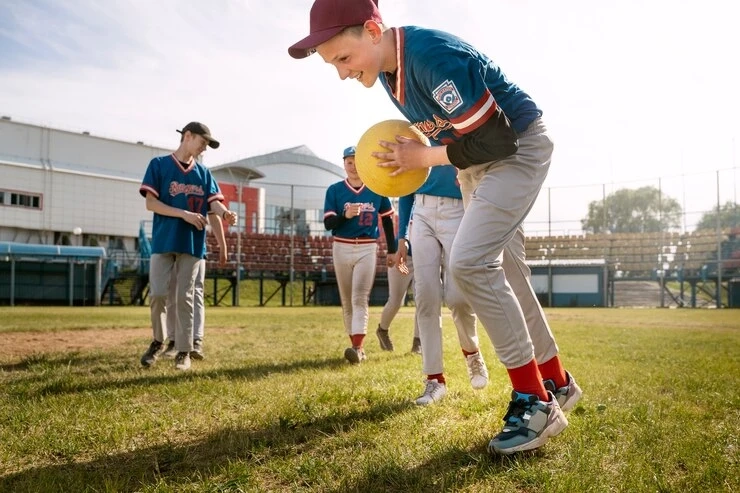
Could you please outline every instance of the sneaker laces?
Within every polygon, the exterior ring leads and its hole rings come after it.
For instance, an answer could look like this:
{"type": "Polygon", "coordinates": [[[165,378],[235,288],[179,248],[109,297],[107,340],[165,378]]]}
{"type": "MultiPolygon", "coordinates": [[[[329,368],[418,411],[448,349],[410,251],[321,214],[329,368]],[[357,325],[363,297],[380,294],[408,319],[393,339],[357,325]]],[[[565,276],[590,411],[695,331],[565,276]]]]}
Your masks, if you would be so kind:
{"type": "Polygon", "coordinates": [[[438,382],[432,380],[428,380],[425,388],[424,395],[428,395],[431,396],[439,384],[438,382]]]}
{"type": "Polygon", "coordinates": [[[507,425],[517,425],[523,421],[522,417],[530,408],[533,402],[528,402],[518,397],[517,399],[510,401],[508,407],[507,411],[503,419],[507,425]]]}
{"type": "Polygon", "coordinates": [[[468,359],[469,363],[468,368],[472,376],[473,375],[483,375],[484,363],[482,359],[478,353],[474,355],[469,355],[474,357],[468,359]]]}

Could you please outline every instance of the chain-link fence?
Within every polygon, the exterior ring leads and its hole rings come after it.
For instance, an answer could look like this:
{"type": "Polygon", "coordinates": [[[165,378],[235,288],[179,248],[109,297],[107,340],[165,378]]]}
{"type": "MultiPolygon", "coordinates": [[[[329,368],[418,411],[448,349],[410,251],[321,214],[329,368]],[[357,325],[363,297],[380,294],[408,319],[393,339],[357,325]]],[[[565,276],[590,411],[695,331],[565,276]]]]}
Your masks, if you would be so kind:
{"type": "MultiPolygon", "coordinates": [[[[738,169],[723,170],[627,182],[566,187],[545,187],[524,224],[527,241],[527,258],[531,260],[575,263],[597,259],[606,260],[613,281],[659,281],[662,286],[680,282],[676,297],[669,293],[668,302],[678,305],[694,304],[695,290],[703,291],[731,305],[730,292],[733,280],[737,279],[740,292],[740,209],[738,205],[738,169]],[[691,303],[685,303],[684,282],[691,282],[691,303]],[[626,191],[648,190],[636,199],[626,191]]],[[[259,207],[229,203],[245,220],[227,232],[227,245],[230,253],[228,266],[219,266],[213,259],[209,263],[209,269],[233,276],[239,271],[242,279],[275,278],[286,282],[305,281],[322,283],[333,277],[331,239],[323,224],[324,187],[276,184],[256,181],[249,186],[264,189],[259,207]]],[[[379,238],[377,278],[385,282],[385,240],[382,233],[379,238]]],[[[209,250],[216,250],[215,239],[209,234],[209,250]]],[[[659,306],[663,306],[666,298],[661,294],[659,306]]]]}

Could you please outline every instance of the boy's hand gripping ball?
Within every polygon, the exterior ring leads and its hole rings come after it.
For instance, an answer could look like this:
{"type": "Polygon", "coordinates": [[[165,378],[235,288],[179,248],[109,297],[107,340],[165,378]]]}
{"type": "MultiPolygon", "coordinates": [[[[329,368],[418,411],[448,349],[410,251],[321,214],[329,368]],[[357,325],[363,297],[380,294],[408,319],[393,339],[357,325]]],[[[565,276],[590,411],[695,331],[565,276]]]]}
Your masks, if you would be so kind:
{"type": "Polygon", "coordinates": [[[358,174],[365,185],[374,192],[384,197],[400,197],[415,192],[425,181],[429,172],[428,168],[410,170],[393,177],[388,175],[398,169],[395,167],[381,167],[377,166],[381,159],[373,156],[372,152],[389,152],[378,143],[382,140],[395,143],[397,135],[414,139],[428,146],[429,142],[426,136],[408,122],[403,120],[385,120],[370,127],[361,137],[356,147],[355,166],[358,174]]]}

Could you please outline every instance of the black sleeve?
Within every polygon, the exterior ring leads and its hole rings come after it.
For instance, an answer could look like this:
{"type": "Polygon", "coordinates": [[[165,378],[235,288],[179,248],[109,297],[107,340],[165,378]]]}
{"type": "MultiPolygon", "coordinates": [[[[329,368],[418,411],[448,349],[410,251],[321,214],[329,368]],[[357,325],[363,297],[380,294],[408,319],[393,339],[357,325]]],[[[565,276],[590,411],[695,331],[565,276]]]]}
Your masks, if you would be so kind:
{"type": "Polygon", "coordinates": [[[384,233],[386,240],[388,253],[396,253],[397,249],[397,244],[394,231],[394,227],[393,220],[392,216],[383,216],[382,219],[382,224],[384,233]]]}
{"type": "Polygon", "coordinates": [[[518,149],[518,138],[508,119],[501,109],[497,108],[496,112],[480,127],[469,134],[464,135],[460,141],[447,145],[447,155],[453,165],[459,169],[464,169],[473,165],[486,163],[502,159],[515,154],[518,149]]]}
{"type": "Polygon", "coordinates": [[[344,216],[336,215],[332,215],[324,218],[324,225],[326,230],[332,230],[336,229],[345,222],[348,220],[344,216]]]}

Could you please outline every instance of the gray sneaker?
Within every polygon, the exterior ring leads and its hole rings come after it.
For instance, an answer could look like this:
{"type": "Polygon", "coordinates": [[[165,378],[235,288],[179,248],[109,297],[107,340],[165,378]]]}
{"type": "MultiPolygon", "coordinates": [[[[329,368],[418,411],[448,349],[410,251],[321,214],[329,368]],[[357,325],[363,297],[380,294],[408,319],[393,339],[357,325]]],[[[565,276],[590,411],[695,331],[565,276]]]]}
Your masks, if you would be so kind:
{"type": "Polygon", "coordinates": [[[421,345],[420,338],[418,337],[414,337],[412,344],[412,346],[410,352],[414,354],[421,354],[421,345]]]}
{"type": "Polygon", "coordinates": [[[351,347],[346,349],[344,353],[344,357],[352,364],[358,364],[367,359],[364,349],[360,348],[351,347]]]}
{"type": "Polygon", "coordinates": [[[394,346],[389,336],[389,332],[387,329],[383,329],[379,324],[376,332],[380,345],[381,349],[385,351],[394,351],[394,346]]]}
{"type": "Polygon", "coordinates": [[[175,358],[175,368],[178,370],[186,370],[190,369],[191,365],[191,360],[189,352],[178,352],[175,358]]]}
{"type": "Polygon", "coordinates": [[[162,356],[171,359],[175,357],[177,353],[177,351],[175,347],[175,341],[171,339],[168,343],[166,348],[162,354],[162,356]]]}
{"type": "Polygon", "coordinates": [[[444,383],[440,383],[435,379],[430,380],[426,380],[424,393],[415,400],[416,405],[428,405],[441,400],[446,394],[446,386],[444,383]]]}
{"type": "Polygon", "coordinates": [[[203,360],[205,357],[203,349],[203,341],[200,339],[195,339],[193,342],[193,349],[190,353],[191,358],[199,360],[203,360]]]}
{"type": "Polygon", "coordinates": [[[153,340],[147,350],[141,358],[141,364],[145,367],[149,367],[153,365],[156,361],[161,353],[163,348],[163,343],[159,341],[153,340]]]}
{"type": "Polygon", "coordinates": [[[566,375],[568,383],[564,387],[556,388],[553,380],[549,379],[543,381],[545,389],[553,393],[559,404],[562,411],[568,411],[574,408],[577,403],[580,399],[582,394],[582,390],[576,382],[572,375],[566,371],[566,375]]]}
{"type": "Polygon", "coordinates": [[[489,452],[493,453],[506,454],[535,449],[545,444],[549,438],[556,436],[568,426],[568,421],[561,409],[556,398],[552,393],[548,391],[549,402],[540,401],[537,395],[519,393],[512,390],[512,397],[504,420],[505,424],[502,431],[491,440],[488,447],[489,452]]]}

